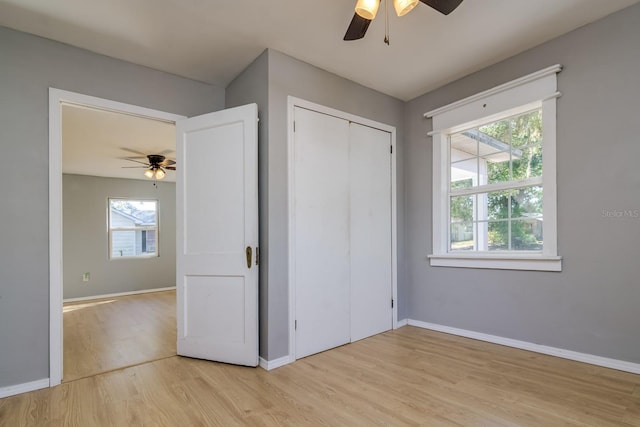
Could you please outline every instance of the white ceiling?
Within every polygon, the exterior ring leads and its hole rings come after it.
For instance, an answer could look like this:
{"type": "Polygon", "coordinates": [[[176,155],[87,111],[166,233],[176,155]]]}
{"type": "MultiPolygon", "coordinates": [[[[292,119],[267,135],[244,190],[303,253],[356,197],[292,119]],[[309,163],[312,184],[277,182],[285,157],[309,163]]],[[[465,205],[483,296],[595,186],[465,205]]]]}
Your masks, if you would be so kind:
{"type": "Polygon", "coordinates": [[[384,15],[380,12],[363,41],[345,42],[341,40],[353,14],[354,0],[242,0],[101,0],[0,0],[0,25],[35,34],[117,58],[224,87],[268,46],[326,70],[403,100],[407,100],[635,3],[640,0],[465,0],[450,16],[444,16],[422,4],[400,19],[390,10],[391,46],[384,45],[384,15]]]}
{"type": "MultiPolygon", "coordinates": [[[[132,157],[136,160],[146,162],[145,156],[149,154],[162,154],[171,159],[175,159],[175,124],[107,111],[69,105],[62,105],[62,121],[63,173],[147,180],[143,175],[146,169],[143,165],[127,159],[132,157]]],[[[164,181],[175,181],[175,171],[168,171],[164,181]]]]}

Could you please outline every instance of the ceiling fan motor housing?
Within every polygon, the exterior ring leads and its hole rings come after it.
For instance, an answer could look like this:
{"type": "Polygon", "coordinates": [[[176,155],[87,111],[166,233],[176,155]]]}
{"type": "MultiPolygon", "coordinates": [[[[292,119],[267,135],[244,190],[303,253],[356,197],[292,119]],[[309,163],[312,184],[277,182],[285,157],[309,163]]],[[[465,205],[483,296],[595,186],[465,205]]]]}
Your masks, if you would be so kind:
{"type": "Polygon", "coordinates": [[[165,160],[165,156],[161,155],[152,154],[147,156],[150,164],[153,166],[159,165],[161,163],[165,160]]]}

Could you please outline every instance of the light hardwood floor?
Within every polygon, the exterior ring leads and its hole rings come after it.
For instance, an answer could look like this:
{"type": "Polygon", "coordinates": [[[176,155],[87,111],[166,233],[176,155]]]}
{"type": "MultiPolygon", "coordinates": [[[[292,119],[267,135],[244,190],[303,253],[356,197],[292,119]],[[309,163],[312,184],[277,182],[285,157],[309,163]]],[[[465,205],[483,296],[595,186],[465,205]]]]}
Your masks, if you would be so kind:
{"type": "Polygon", "coordinates": [[[443,426],[640,426],[640,376],[408,326],[303,359],[270,372],[180,357],[172,357],[67,383],[52,389],[41,390],[0,400],[0,425],[5,426],[296,426],[401,426],[408,425],[443,426]]]}
{"type": "Polygon", "coordinates": [[[63,381],[66,382],[121,368],[176,355],[176,338],[175,291],[166,291],[118,297],[64,304],[63,313],[64,342],[63,347],[63,381]]]}

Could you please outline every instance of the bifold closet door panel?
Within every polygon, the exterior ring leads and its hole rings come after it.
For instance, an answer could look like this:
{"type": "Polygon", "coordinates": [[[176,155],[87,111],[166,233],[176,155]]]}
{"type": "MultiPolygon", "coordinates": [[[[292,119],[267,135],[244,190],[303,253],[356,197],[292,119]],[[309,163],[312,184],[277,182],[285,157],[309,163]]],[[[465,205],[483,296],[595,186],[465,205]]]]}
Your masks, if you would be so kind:
{"type": "Polygon", "coordinates": [[[350,242],[351,272],[350,276],[351,290],[351,342],[392,329],[392,275],[391,186],[391,133],[354,123],[350,123],[350,242]]]}
{"type": "Polygon", "coordinates": [[[349,200],[349,125],[348,121],[296,107],[294,112],[295,118],[294,147],[294,197],[295,209],[294,224],[295,236],[291,250],[295,251],[296,343],[296,357],[299,358],[350,342],[350,262],[349,249],[350,243],[349,200]]]}

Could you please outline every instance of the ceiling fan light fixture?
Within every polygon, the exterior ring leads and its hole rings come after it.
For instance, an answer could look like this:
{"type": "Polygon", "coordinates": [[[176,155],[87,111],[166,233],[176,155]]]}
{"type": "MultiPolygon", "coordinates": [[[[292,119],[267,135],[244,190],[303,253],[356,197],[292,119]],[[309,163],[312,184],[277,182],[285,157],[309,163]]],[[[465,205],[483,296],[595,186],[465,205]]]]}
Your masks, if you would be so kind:
{"type": "Polygon", "coordinates": [[[396,12],[399,17],[403,16],[412,10],[419,2],[419,0],[393,0],[394,6],[396,12]]]}
{"type": "Polygon", "coordinates": [[[374,19],[377,13],[380,4],[380,0],[358,0],[355,8],[355,12],[361,17],[365,19],[372,20],[374,19]]]}
{"type": "Polygon", "coordinates": [[[155,178],[160,180],[164,178],[166,174],[163,168],[159,167],[158,167],[155,172],[155,178]]]}
{"type": "Polygon", "coordinates": [[[150,179],[153,178],[154,174],[154,172],[153,168],[149,168],[144,172],[144,176],[150,179]]]}

